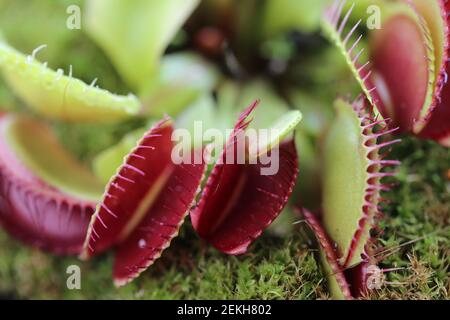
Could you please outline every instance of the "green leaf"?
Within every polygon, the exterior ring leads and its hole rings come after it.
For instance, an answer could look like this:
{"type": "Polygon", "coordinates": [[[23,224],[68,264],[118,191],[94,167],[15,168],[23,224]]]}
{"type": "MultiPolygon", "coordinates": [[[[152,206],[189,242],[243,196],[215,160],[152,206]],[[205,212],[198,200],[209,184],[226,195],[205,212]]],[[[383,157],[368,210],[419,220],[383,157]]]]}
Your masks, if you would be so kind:
{"type": "Polygon", "coordinates": [[[88,0],[86,11],[86,29],[88,33],[104,50],[113,62],[118,71],[130,86],[138,92],[142,91],[150,79],[155,76],[160,59],[172,39],[199,3],[199,0],[137,0],[133,1],[125,0],[88,0]]]}
{"type": "Polygon", "coordinates": [[[165,114],[169,114],[173,115],[177,114],[189,105],[197,100],[200,95],[213,90],[216,86],[220,78],[220,73],[216,67],[197,54],[190,52],[167,55],[163,57],[157,74],[153,80],[148,83],[144,92],[141,97],[144,102],[144,113],[157,117],[161,117],[165,114]]]}
{"type": "Polygon", "coordinates": [[[69,75],[65,76],[63,70],[54,71],[38,61],[33,56],[26,56],[4,43],[0,41],[0,68],[7,82],[17,95],[22,99],[36,112],[51,119],[79,122],[85,121],[90,122],[110,122],[125,119],[137,114],[140,108],[140,103],[134,95],[125,96],[119,96],[94,86],[85,83],[73,77],[69,69],[69,75]]]}

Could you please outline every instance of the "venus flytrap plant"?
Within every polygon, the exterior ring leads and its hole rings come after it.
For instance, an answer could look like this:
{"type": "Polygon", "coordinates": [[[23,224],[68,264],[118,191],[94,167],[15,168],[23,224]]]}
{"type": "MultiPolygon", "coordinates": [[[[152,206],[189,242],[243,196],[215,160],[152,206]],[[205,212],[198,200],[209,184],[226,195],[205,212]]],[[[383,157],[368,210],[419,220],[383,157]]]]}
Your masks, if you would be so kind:
{"type": "MultiPolygon", "coordinates": [[[[7,200],[2,221],[6,228],[14,235],[32,245],[61,254],[78,254],[80,250],[80,238],[87,229],[86,223],[98,198],[98,189],[95,196],[84,198],[65,193],[65,187],[73,184],[86,192],[102,184],[87,171],[81,172],[75,161],[66,154],[59,145],[49,130],[32,123],[38,138],[42,138],[44,143],[49,143],[49,150],[55,149],[59,151],[44,153],[53,156],[49,162],[58,170],[52,171],[48,167],[40,168],[48,160],[21,139],[20,149],[27,155],[37,154],[31,159],[39,162],[27,161],[25,167],[20,167],[9,176],[10,172],[5,170],[5,196],[7,200]],[[31,177],[24,188],[20,188],[17,192],[31,208],[16,208],[17,204],[9,197],[12,193],[10,183],[15,187],[16,183],[20,185],[23,171],[31,177]],[[79,175],[67,176],[63,170],[58,171],[62,164],[79,175]],[[23,221],[13,222],[14,214],[8,215],[8,211],[24,217],[23,221]],[[43,186],[55,191],[42,195],[38,191],[43,186]],[[51,209],[50,219],[43,219],[43,209],[51,209]],[[44,176],[33,177],[36,172],[44,176]],[[67,231],[62,227],[59,222],[63,223],[67,231]]],[[[0,45],[0,66],[6,79],[15,92],[37,112],[51,119],[81,122],[118,121],[138,114],[141,110],[141,103],[133,96],[123,97],[114,95],[97,87],[95,79],[90,86],[73,77],[73,69],[69,68],[69,73],[66,77],[63,70],[54,71],[36,60],[36,53],[45,46],[37,48],[30,57],[23,55],[3,42],[0,45]]],[[[150,57],[153,53],[155,59],[145,59],[145,67],[138,65],[143,62],[132,59],[139,70],[147,71],[150,77],[139,83],[148,90],[156,90],[156,94],[161,94],[161,86],[166,86],[165,90],[182,86],[184,82],[174,81],[175,71],[181,67],[185,72],[190,72],[188,79],[202,80],[178,90],[179,96],[172,96],[171,105],[185,104],[201,90],[214,86],[216,75],[213,69],[208,67],[194,55],[178,55],[164,58],[158,75],[155,71],[159,58],[178,26],[195,6],[196,0],[186,6],[187,11],[175,20],[163,19],[159,21],[175,23],[165,30],[169,32],[159,37],[161,41],[149,41],[150,47],[143,48],[150,57]],[[155,83],[151,87],[149,81],[155,83]]],[[[138,217],[132,224],[126,224],[127,230],[120,240],[128,239],[127,235],[133,231],[134,225],[141,220],[145,204],[152,205],[161,188],[165,186],[170,189],[174,179],[181,179],[183,166],[178,166],[172,175],[168,173],[159,180],[150,185],[152,191],[145,200],[138,217]]],[[[11,151],[5,142],[4,151],[11,159],[11,163],[19,163],[27,159],[16,150],[11,151]]],[[[109,29],[101,29],[108,34],[97,34],[98,40],[102,43],[102,36],[117,38],[109,29]]],[[[176,2],[161,4],[168,14],[175,9],[176,2]]],[[[141,14],[134,6],[130,6],[131,11],[127,18],[141,14]]],[[[126,163],[124,170],[135,168],[135,172],[142,173],[146,172],[126,163]]],[[[119,281],[126,282],[137,274],[124,275],[119,281]]],[[[108,8],[122,15],[122,11],[108,3],[108,8]]],[[[163,161],[163,153],[155,155],[157,160],[163,161]]],[[[153,2],[142,1],[142,5],[157,5],[153,2]]],[[[93,10],[98,9],[101,3],[97,1],[93,10]]],[[[132,53],[127,45],[123,52],[132,53]]],[[[122,2],[119,6],[126,7],[129,3],[122,2]]],[[[147,21],[145,17],[138,17],[140,21],[147,21]]],[[[91,25],[91,30],[96,34],[95,26],[91,25]]],[[[156,198],[160,205],[164,198],[156,198]]],[[[167,150],[171,144],[161,146],[167,150]]],[[[121,175],[126,182],[132,180],[121,175]]],[[[94,216],[102,221],[99,213],[94,216]]],[[[129,156],[139,157],[136,152],[129,156]]],[[[142,145],[137,149],[148,149],[142,145]]],[[[158,208],[152,207],[158,215],[158,208]]],[[[111,187],[118,186],[113,181],[111,187]]],[[[184,214],[190,209],[185,207],[184,214]]],[[[177,5],[176,12],[181,12],[177,5]]],[[[43,152],[49,151],[43,147],[43,152]]]]}
{"type": "MultiPolygon", "coordinates": [[[[191,214],[194,227],[200,235],[220,250],[230,254],[243,254],[256,237],[279,215],[286,204],[295,183],[298,171],[297,154],[292,133],[301,119],[301,113],[297,111],[288,112],[274,123],[270,129],[277,134],[266,136],[262,136],[256,141],[250,141],[245,157],[246,163],[238,163],[237,156],[240,147],[237,135],[243,134],[252,121],[249,118],[256,108],[256,102],[242,114],[222,152],[215,155],[212,170],[204,188],[198,205],[191,214]],[[279,147],[279,158],[275,157],[270,161],[278,163],[279,171],[272,175],[263,176],[260,171],[268,164],[261,164],[260,157],[271,152],[278,154],[279,147]],[[226,162],[230,154],[236,157],[232,163],[226,162]],[[241,188],[235,188],[236,179],[240,182],[241,188]],[[216,211],[218,203],[222,203],[220,210],[216,211]],[[243,223],[240,220],[245,218],[247,222],[243,223]],[[254,219],[261,219],[259,223],[254,219]],[[239,238],[235,233],[239,231],[239,238]],[[249,196],[252,200],[247,202],[249,196]],[[213,227],[210,225],[219,223],[213,227]],[[226,207],[225,202],[229,203],[226,207]]],[[[127,153],[128,146],[135,137],[132,135],[117,146],[111,148],[97,160],[99,164],[115,163],[127,153]]]]}
{"type": "MultiPolygon", "coordinates": [[[[24,209],[16,214],[28,216],[40,226],[46,221],[51,223],[50,227],[44,227],[57,234],[59,246],[55,249],[54,238],[40,238],[38,232],[31,232],[24,226],[11,221],[5,212],[3,221],[13,234],[33,245],[59,253],[80,253],[80,236],[88,230],[80,256],[84,259],[100,254],[111,248],[116,250],[113,275],[116,286],[124,285],[136,277],[153,263],[171,243],[194,202],[206,169],[206,159],[199,164],[174,164],[171,158],[173,146],[172,137],[173,127],[170,120],[166,119],[153,127],[129,154],[128,146],[122,146],[96,161],[97,175],[104,181],[109,174],[102,164],[109,162],[107,168],[116,168],[119,162],[110,162],[112,158],[125,159],[110,179],[102,199],[97,206],[88,229],[86,223],[98,198],[89,199],[88,212],[84,212],[83,199],[64,197],[59,201],[72,203],[67,210],[55,200],[56,194],[44,198],[44,204],[55,203],[52,218],[57,220],[66,217],[68,228],[76,228],[76,240],[59,225],[55,226],[51,219],[41,222],[42,212],[24,209]],[[70,223],[75,215],[81,222],[70,223]]],[[[221,251],[231,254],[243,254],[253,240],[261,234],[281,212],[291,193],[298,173],[297,154],[293,137],[291,133],[302,118],[299,111],[288,112],[287,108],[274,108],[267,114],[261,113],[257,118],[257,127],[263,128],[275,117],[285,114],[272,128],[277,134],[252,144],[250,149],[245,150],[245,160],[259,160],[267,152],[280,156],[274,159],[280,169],[273,175],[262,176],[263,164],[231,164],[223,162],[220,156],[213,169],[199,203],[192,215],[194,226],[198,232],[221,251]],[[231,177],[237,177],[243,188],[230,193],[233,181],[216,174],[220,172],[232,172],[231,177]],[[228,210],[220,211],[218,216],[210,209],[218,200],[229,203],[228,210]],[[243,190],[252,197],[250,202],[239,196],[243,190]],[[216,184],[221,187],[221,193],[212,192],[211,186],[216,184]],[[214,227],[209,228],[209,223],[215,220],[214,227]],[[240,220],[242,215],[245,219],[244,224],[240,220]]],[[[72,69],[67,80],[61,72],[54,72],[35,61],[34,55],[26,58],[5,45],[2,57],[12,59],[28,73],[34,73],[33,68],[50,75],[55,93],[50,98],[61,99],[72,107],[74,103],[69,97],[88,97],[88,90],[100,90],[92,86],[84,86],[80,92],[67,92],[72,84],[72,69]]],[[[76,105],[77,109],[59,110],[56,103],[44,107],[43,98],[33,105],[43,114],[51,118],[76,121],[90,120],[102,115],[90,110],[83,111],[83,106],[76,105]]],[[[223,155],[228,156],[230,147],[234,149],[236,134],[245,130],[251,122],[248,118],[256,107],[256,103],[242,114],[228,143],[224,148],[223,155]]],[[[53,185],[50,175],[41,177],[45,183],[49,183],[58,192],[64,192],[64,184],[73,182],[86,183],[81,176],[75,178],[54,172],[57,181],[63,184],[53,185]]],[[[17,86],[28,99],[34,98],[32,94],[41,92],[41,82],[35,81],[30,87],[28,78],[24,75],[17,86]]],[[[258,84],[239,93],[231,91],[233,99],[226,101],[223,111],[230,112],[229,106],[239,103],[237,98],[245,100],[255,88],[262,88],[258,84]]],[[[20,70],[10,70],[10,63],[5,63],[8,72],[5,76],[16,77],[20,70]]],[[[10,159],[22,159],[22,154],[11,151],[10,159]]],[[[30,162],[25,165],[30,170],[40,172],[38,167],[30,162]]],[[[137,131],[124,144],[129,144],[141,131],[137,131]]],[[[34,207],[37,198],[30,197],[30,206],[34,207]]],[[[274,105],[278,105],[277,100],[270,99],[274,105]]],[[[10,193],[5,188],[6,198],[10,193]]],[[[35,180],[33,187],[40,184],[35,180]]]]}
{"type": "MultiPolygon", "coordinates": [[[[160,257],[177,235],[188,214],[198,235],[224,254],[237,255],[246,253],[251,245],[282,212],[292,194],[299,172],[299,157],[305,159],[311,172],[303,176],[302,197],[321,189],[321,209],[317,217],[305,209],[304,214],[321,247],[320,253],[332,296],[339,299],[366,297],[378,285],[372,281],[384,271],[376,266],[390,251],[378,250],[377,231],[382,193],[390,189],[383,179],[395,175],[388,167],[399,165],[398,161],[385,159],[384,149],[400,141],[384,139],[398,131],[411,132],[449,145],[449,109],[447,105],[448,1],[415,0],[405,1],[366,0],[355,6],[344,0],[336,1],[325,13],[322,23],[323,32],[338,48],[363,92],[363,98],[351,104],[338,99],[334,121],[325,110],[306,110],[308,123],[301,132],[294,132],[303,115],[290,109],[290,105],[311,104],[304,96],[296,97],[279,85],[283,97],[265,80],[249,80],[244,83],[223,80],[216,68],[195,53],[163,54],[172,39],[198,5],[199,1],[105,0],[89,0],[86,9],[86,31],[106,53],[126,82],[140,96],[119,96],[74,78],[71,66],[66,77],[62,70],[54,71],[36,60],[40,47],[27,57],[0,40],[0,68],[11,89],[37,113],[53,121],[76,122],[118,122],[131,117],[161,117],[164,113],[179,114],[175,122],[167,116],[149,129],[143,128],[128,133],[122,141],[98,155],[92,163],[93,173],[73,159],[60,144],[50,129],[32,118],[9,114],[0,117],[0,223],[12,235],[28,244],[57,254],[78,255],[84,260],[114,250],[113,279],[116,286],[123,286],[137,277],[160,257]],[[364,20],[350,26],[356,11],[359,17],[366,3],[380,5],[383,29],[369,31],[370,47],[362,48],[367,41],[359,33],[364,20]],[[174,132],[184,129],[193,136],[187,143],[191,162],[174,161],[174,132]],[[204,137],[195,135],[195,121],[200,121],[204,130],[213,129],[223,135],[212,156],[204,137]],[[226,129],[233,126],[238,106],[249,105],[228,135],[226,129]],[[252,130],[269,130],[271,135],[253,136],[252,130]],[[322,133],[330,125],[321,145],[321,161],[317,161],[322,133]],[[271,108],[258,108],[257,96],[271,108]]],[[[261,35],[277,33],[298,21],[276,21],[272,7],[285,11],[290,1],[269,1],[264,14],[265,24],[261,35]]],[[[244,32],[249,47],[253,26],[244,32]]],[[[306,23],[315,27],[316,18],[306,23]]]]}
{"type": "MultiPolygon", "coordinates": [[[[34,246],[60,254],[80,254],[81,237],[88,232],[81,255],[84,259],[113,247],[117,248],[114,272],[115,284],[120,285],[128,283],[155,261],[177,233],[194,200],[206,168],[206,163],[173,165],[170,158],[173,145],[171,140],[172,126],[168,118],[150,130],[126,158],[108,184],[103,200],[99,203],[88,230],[87,223],[99,198],[99,189],[94,195],[86,194],[89,190],[102,185],[87,171],[77,170],[77,165],[60,147],[50,131],[32,122],[19,128],[29,127],[33,135],[43,143],[42,154],[24,139],[5,142],[2,149],[5,157],[13,165],[12,173],[5,167],[2,172],[4,186],[2,223],[13,235],[34,246]],[[73,168],[74,176],[67,176],[66,168],[73,168]],[[81,195],[73,194],[71,188],[85,192],[81,195]],[[18,206],[18,196],[27,206],[18,206]],[[50,210],[50,214],[44,215],[45,210],[50,210]],[[10,148],[10,143],[18,148],[10,148]]],[[[6,75],[14,79],[21,75],[20,81],[13,82],[30,99],[41,92],[41,81],[27,78],[34,73],[51,79],[51,95],[44,98],[51,101],[61,99],[77,109],[59,110],[57,103],[43,106],[44,95],[34,106],[45,115],[51,118],[78,121],[95,119],[101,115],[93,110],[74,104],[72,97],[89,97],[89,90],[99,90],[93,86],[85,86],[77,91],[68,93],[68,86],[73,85],[71,71],[66,80],[61,72],[55,72],[36,62],[34,56],[26,57],[4,44],[2,54],[6,75]],[[18,68],[11,71],[11,65],[18,68]]],[[[5,137],[9,137],[6,131],[10,127],[5,124],[5,137]]]]}
{"type": "Polygon", "coordinates": [[[396,129],[387,129],[386,120],[377,120],[372,118],[371,112],[367,111],[362,101],[356,102],[351,105],[341,99],[336,102],[337,115],[330,128],[323,146],[322,162],[323,172],[322,176],[323,194],[323,201],[320,221],[305,210],[304,215],[318,239],[322,250],[322,260],[329,278],[330,289],[334,298],[345,298],[358,297],[367,293],[366,280],[366,268],[375,261],[371,249],[372,244],[377,241],[371,237],[380,214],[381,192],[389,189],[388,185],[383,184],[383,177],[393,176],[394,172],[384,171],[386,167],[398,165],[398,161],[384,159],[384,155],[381,150],[391,145],[399,142],[399,140],[381,141],[382,137],[393,133],[396,129]]]}

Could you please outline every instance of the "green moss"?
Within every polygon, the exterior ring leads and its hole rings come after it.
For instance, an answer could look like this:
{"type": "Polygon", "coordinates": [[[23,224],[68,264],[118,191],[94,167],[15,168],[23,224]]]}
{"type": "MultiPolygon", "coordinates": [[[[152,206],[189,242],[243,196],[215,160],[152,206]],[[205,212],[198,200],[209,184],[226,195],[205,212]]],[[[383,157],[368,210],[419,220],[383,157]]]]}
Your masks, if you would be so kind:
{"type": "MultiPolygon", "coordinates": [[[[27,249],[16,243],[6,239],[4,234],[0,234],[0,245],[5,249],[0,254],[0,291],[19,297],[34,298],[63,298],[86,299],[92,298],[152,299],[296,299],[316,298],[323,295],[323,290],[320,272],[312,251],[301,246],[300,233],[293,238],[283,240],[275,237],[266,237],[256,243],[252,253],[243,257],[226,257],[202,242],[190,231],[178,238],[164,256],[147,272],[137,280],[124,288],[116,289],[112,286],[111,273],[112,257],[103,257],[91,262],[83,263],[73,258],[57,258],[27,249]],[[66,280],[66,267],[72,264],[80,265],[82,272],[82,289],[78,291],[65,290],[66,280]]],[[[187,225],[183,231],[191,230],[187,225]]]]}
{"type": "Polygon", "coordinates": [[[409,242],[415,242],[402,248],[383,262],[388,268],[393,267],[406,268],[402,271],[387,273],[387,281],[396,283],[380,291],[375,297],[384,298],[425,299],[448,299],[450,295],[450,251],[450,182],[446,177],[446,173],[450,166],[450,150],[440,147],[434,143],[419,141],[412,139],[406,139],[395,151],[392,156],[403,160],[399,176],[400,184],[387,197],[392,203],[386,207],[386,218],[383,222],[381,227],[385,232],[383,239],[384,248],[393,248],[409,242]]]}

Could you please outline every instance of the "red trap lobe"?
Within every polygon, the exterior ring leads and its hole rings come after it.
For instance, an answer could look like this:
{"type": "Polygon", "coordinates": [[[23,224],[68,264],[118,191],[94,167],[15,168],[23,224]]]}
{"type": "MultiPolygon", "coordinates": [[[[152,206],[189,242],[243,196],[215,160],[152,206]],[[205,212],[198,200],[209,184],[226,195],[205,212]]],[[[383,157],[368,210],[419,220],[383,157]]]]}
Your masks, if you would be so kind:
{"type": "Polygon", "coordinates": [[[142,221],[124,242],[120,243],[117,249],[115,260],[113,273],[116,285],[122,285],[128,282],[137,276],[152,264],[170,244],[171,240],[178,235],[178,232],[181,225],[192,206],[196,196],[199,191],[199,186],[205,171],[205,164],[180,164],[175,167],[168,181],[152,206],[150,207],[142,221]]]}
{"type": "Polygon", "coordinates": [[[90,226],[83,253],[83,258],[94,256],[103,252],[126,238],[144,217],[149,205],[153,203],[172,172],[173,168],[171,157],[172,146],[171,135],[174,129],[167,119],[157,124],[147,133],[139,144],[127,158],[124,164],[110,183],[102,201],[98,206],[90,226]]]}

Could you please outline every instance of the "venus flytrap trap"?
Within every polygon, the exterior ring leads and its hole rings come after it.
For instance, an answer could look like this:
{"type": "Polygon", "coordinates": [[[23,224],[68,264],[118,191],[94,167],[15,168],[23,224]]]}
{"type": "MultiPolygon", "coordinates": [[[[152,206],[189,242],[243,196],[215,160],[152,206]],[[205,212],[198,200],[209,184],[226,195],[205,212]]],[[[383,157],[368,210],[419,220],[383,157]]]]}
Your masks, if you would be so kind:
{"type": "Polygon", "coordinates": [[[369,62],[361,62],[365,49],[360,47],[363,38],[362,35],[356,36],[357,29],[363,23],[361,18],[348,30],[345,29],[355,7],[354,3],[346,12],[341,19],[341,15],[344,9],[345,1],[335,1],[332,6],[326,9],[322,21],[322,29],[324,33],[334,44],[345,58],[346,62],[362,89],[369,102],[374,105],[378,105],[380,100],[375,87],[371,80],[372,73],[369,69],[369,62]]]}
{"type": "Polygon", "coordinates": [[[355,47],[361,40],[362,36],[358,37],[354,45],[349,46],[348,41],[361,24],[361,20],[351,29],[347,36],[343,36],[346,24],[351,20],[354,4],[345,12],[345,7],[350,2],[337,0],[326,12],[323,25],[324,32],[337,46],[348,62],[350,67],[369,101],[373,105],[375,112],[380,112],[384,117],[392,119],[392,124],[399,127],[401,132],[410,132],[424,138],[435,140],[445,146],[449,146],[450,124],[450,113],[446,99],[446,91],[448,80],[447,66],[448,44],[448,3],[440,0],[434,1],[415,0],[411,1],[374,1],[381,9],[382,29],[369,30],[370,48],[364,48],[355,56],[351,55],[355,47]],[[373,63],[369,71],[363,72],[369,64],[358,65],[359,54],[365,49],[369,49],[369,55],[373,63]]]}
{"type": "Polygon", "coordinates": [[[392,119],[395,126],[399,126],[402,132],[418,131],[422,129],[430,114],[434,88],[435,76],[435,50],[430,31],[425,21],[413,5],[409,5],[401,2],[398,6],[387,6],[383,13],[382,29],[374,31],[370,40],[370,51],[374,63],[375,81],[385,87],[386,91],[383,96],[385,108],[384,115],[392,119]],[[402,74],[402,81],[397,75],[402,74]],[[409,81],[404,81],[405,77],[409,81]]]}
{"type": "Polygon", "coordinates": [[[361,100],[352,104],[339,99],[336,103],[337,115],[328,132],[323,146],[322,161],[323,172],[322,177],[323,193],[320,220],[305,209],[304,215],[315,234],[321,247],[321,258],[329,279],[329,286],[333,297],[338,299],[345,298],[359,297],[368,293],[367,282],[367,267],[378,263],[374,256],[372,247],[376,240],[372,235],[380,215],[381,192],[389,189],[388,185],[383,184],[382,178],[395,175],[390,171],[385,171],[386,167],[399,165],[399,161],[383,159],[387,155],[382,153],[382,149],[399,142],[399,140],[381,141],[383,137],[391,134],[397,130],[387,129],[386,120],[376,120],[361,100]]]}
{"type": "Polygon", "coordinates": [[[0,176],[1,188],[0,197],[1,201],[0,220],[1,225],[13,236],[32,246],[61,255],[76,254],[80,252],[86,232],[90,217],[94,211],[95,205],[102,193],[102,185],[88,170],[77,163],[75,159],[63,149],[49,128],[34,120],[18,115],[5,115],[0,118],[1,141],[0,146],[0,176]]]}
{"type": "Polygon", "coordinates": [[[435,50],[435,70],[436,74],[435,78],[433,99],[429,108],[429,112],[423,123],[419,123],[419,126],[415,127],[415,133],[422,137],[435,140],[447,147],[450,147],[450,110],[448,98],[449,85],[448,80],[448,70],[449,66],[448,61],[449,39],[449,20],[450,5],[447,1],[439,0],[430,4],[422,0],[414,0],[413,4],[418,12],[422,15],[424,21],[428,26],[431,32],[431,37],[435,50]]]}
{"type": "Polygon", "coordinates": [[[343,259],[340,263],[345,267],[358,263],[369,235],[369,229],[378,210],[379,193],[384,187],[380,182],[382,177],[392,174],[379,172],[384,166],[397,165],[398,161],[383,160],[378,150],[400,141],[379,142],[381,136],[393,133],[396,129],[376,132],[376,126],[383,126],[385,121],[378,122],[360,106],[355,103],[352,108],[345,102],[338,100],[336,103],[337,115],[329,131],[323,147],[323,207],[322,216],[325,229],[341,249],[343,259]],[[356,221],[359,228],[352,233],[356,221]]]}
{"type": "Polygon", "coordinates": [[[267,150],[278,153],[277,158],[272,160],[278,161],[278,171],[270,175],[262,175],[263,166],[259,163],[251,164],[240,164],[226,160],[230,154],[235,158],[239,148],[238,141],[240,135],[244,135],[252,120],[251,116],[258,103],[253,103],[240,117],[233,132],[229,138],[210,175],[202,192],[199,202],[191,214],[192,223],[198,234],[222,252],[233,255],[238,255],[247,252],[249,246],[280,214],[287,202],[295,184],[298,173],[298,162],[295,144],[291,133],[302,117],[298,112],[289,114],[278,122],[278,127],[282,129],[275,141],[258,141],[260,149],[254,154],[248,154],[249,158],[253,156],[259,157],[262,150],[267,150]]]}
{"type": "Polygon", "coordinates": [[[69,70],[67,77],[62,69],[54,71],[49,68],[46,63],[41,63],[36,60],[36,53],[45,46],[40,47],[30,56],[26,56],[14,49],[4,42],[0,42],[0,69],[5,79],[17,95],[21,98],[35,111],[49,118],[64,121],[88,121],[92,122],[111,121],[116,121],[128,118],[138,113],[140,109],[140,103],[134,95],[124,96],[118,96],[99,88],[93,83],[89,85],[73,77],[73,70],[69,70]]]}
{"type": "MultiPolygon", "coordinates": [[[[116,285],[120,286],[127,283],[136,277],[153,263],[170,244],[171,240],[177,235],[183,221],[192,206],[206,170],[206,160],[199,164],[186,164],[174,165],[171,159],[173,144],[171,137],[173,130],[172,121],[167,118],[154,126],[151,130],[147,132],[137,146],[127,157],[115,176],[111,180],[107,187],[104,197],[92,219],[81,256],[84,260],[114,247],[116,248],[114,268],[114,280],[116,285]]],[[[203,156],[203,149],[195,151],[203,156]]]]}

